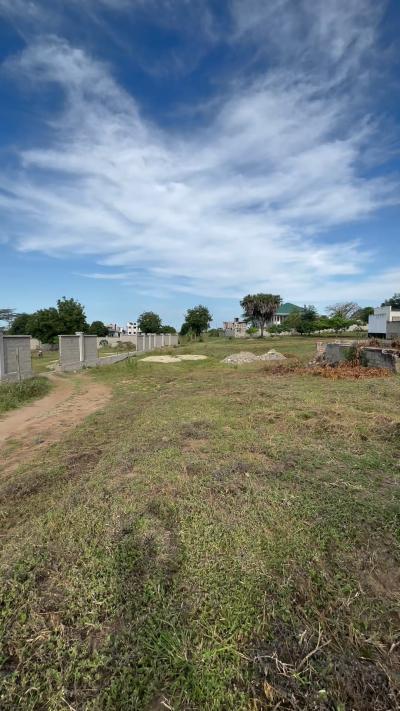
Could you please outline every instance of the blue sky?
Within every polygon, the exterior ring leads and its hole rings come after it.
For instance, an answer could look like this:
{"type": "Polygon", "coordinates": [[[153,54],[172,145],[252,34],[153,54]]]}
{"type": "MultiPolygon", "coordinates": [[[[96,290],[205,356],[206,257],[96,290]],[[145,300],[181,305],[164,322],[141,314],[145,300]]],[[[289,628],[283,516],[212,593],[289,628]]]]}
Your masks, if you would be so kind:
{"type": "Polygon", "coordinates": [[[85,304],[88,318],[124,323],[148,308],[159,312],[165,322],[180,326],[186,309],[200,302],[209,305],[216,325],[240,313],[239,298],[252,291],[274,292],[295,303],[314,303],[322,312],[328,304],[345,299],[375,305],[400,289],[400,100],[399,3],[365,0],[0,0],[0,306],[26,311],[54,304],[61,295],[73,296],[85,304]]]}

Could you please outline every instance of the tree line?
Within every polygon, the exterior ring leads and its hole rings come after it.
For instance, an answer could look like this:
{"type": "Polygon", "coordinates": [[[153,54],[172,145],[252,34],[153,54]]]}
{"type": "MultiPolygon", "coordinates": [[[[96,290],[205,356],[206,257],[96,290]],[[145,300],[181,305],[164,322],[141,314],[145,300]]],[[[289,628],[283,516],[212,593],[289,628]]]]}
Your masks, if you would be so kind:
{"type": "Polygon", "coordinates": [[[104,336],[108,335],[108,329],[102,321],[93,321],[90,325],[87,321],[84,307],[79,302],[72,298],[63,297],[57,301],[56,307],[40,309],[30,314],[26,313],[17,314],[13,309],[0,309],[0,320],[8,322],[8,332],[12,335],[23,335],[28,334],[44,343],[54,343],[60,334],[70,334],[78,331],[93,335],[104,336]]]}
{"type": "MultiPolygon", "coordinates": [[[[336,303],[327,307],[327,315],[319,315],[314,305],[305,305],[296,309],[286,317],[282,325],[271,324],[275,314],[282,303],[282,298],[278,295],[263,293],[249,294],[242,299],[240,303],[243,310],[243,319],[249,323],[249,332],[259,330],[262,337],[266,328],[272,333],[277,333],[289,330],[294,330],[301,334],[304,334],[331,329],[338,332],[347,328],[353,324],[367,325],[369,316],[375,312],[373,306],[361,307],[356,302],[348,302],[336,303]]],[[[400,293],[395,293],[391,298],[384,301],[381,306],[391,306],[395,309],[400,309],[400,293]]]]}
{"type": "MultiPolygon", "coordinates": [[[[207,307],[200,305],[190,308],[186,311],[185,318],[180,330],[180,335],[189,335],[200,336],[203,332],[208,330],[212,319],[212,315],[207,307]]],[[[176,333],[175,327],[163,325],[160,316],[154,312],[148,311],[140,315],[137,322],[140,329],[143,333],[176,333]]]]}
{"type": "MultiPolygon", "coordinates": [[[[354,323],[367,324],[369,315],[375,311],[372,306],[360,307],[356,302],[347,302],[337,303],[327,307],[327,315],[319,315],[314,305],[305,305],[287,316],[282,325],[271,325],[274,315],[282,303],[281,295],[263,293],[247,294],[240,302],[244,319],[249,325],[248,333],[260,331],[262,337],[266,328],[271,332],[278,332],[292,329],[303,334],[329,329],[337,331],[343,330],[354,323]]],[[[53,343],[60,334],[74,333],[78,331],[102,337],[108,336],[108,328],[101,320],[93,321],[90,325],[87,321],[84,307],[76,299],[63,297],[57,301],[57,306],[37,310],[33,314],[23,313],[17,314],[13,308],[0,308],[0,321],[8,322],[8,333],[15,335],[28,334],[45,343],[53,343]]],[[[187,310],[180,331],[180,335],[191,335],[198,337],[204,332],[208,331],[210,335],[219,335],[221,329],[210,329],[210,324],[213,318],[209,308],[201,304],[187,310]]],[[[162,323],[160,315],[147,310],[138,317],[138,326],[143,333],[176,333],[176,328],[162,323]]],[[[385,300],[381,305],[400,310],[400,292],[396,292],[391,298],[385,300]]]]}

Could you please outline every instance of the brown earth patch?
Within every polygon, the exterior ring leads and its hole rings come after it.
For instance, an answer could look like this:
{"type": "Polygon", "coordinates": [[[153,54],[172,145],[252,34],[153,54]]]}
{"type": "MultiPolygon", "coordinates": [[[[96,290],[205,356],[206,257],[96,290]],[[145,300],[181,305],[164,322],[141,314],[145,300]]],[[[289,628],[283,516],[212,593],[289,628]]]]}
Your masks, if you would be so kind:
{"type": "Polygon", "coordinates": [[[103,384],[97,382],[86,373],[67,377],[53,374],[48,376],[54,385],[52,392],[43,398],[10,413],[0,420],[0,475],[13,471],[17,466],[32,459],[38,451],[59,440],[63,434],[73,428],[88,415],[102,407],[111,396],[111,389],[103,384]]]}

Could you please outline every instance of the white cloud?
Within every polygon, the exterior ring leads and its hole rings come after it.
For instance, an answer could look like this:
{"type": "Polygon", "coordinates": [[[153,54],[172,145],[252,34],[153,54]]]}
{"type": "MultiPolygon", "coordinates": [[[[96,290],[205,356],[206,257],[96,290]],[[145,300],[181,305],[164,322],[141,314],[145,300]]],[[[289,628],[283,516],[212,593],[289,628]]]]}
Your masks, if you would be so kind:
{"type": "MultiPolygon", "coordinates": [[[[362,297],[372,256],[362,243],[346,239],[346,225],[369,218],[379,208],[398,202],[398,184],[386,178],[363,175],[362,158],[370,142],[378,142],[376,121],[357,121],[357,94],[339,86],[345,58],[346,76],[374,37],[376,16],[359,17],[356,8],[374,8],[367,0],[353,1],[331,12],[333,4],[317,2],[311,20],[306,13],[286,20],[285,33],[298,41],[298,23],[310,22],[307,50],[313,52],[311,36],[327,46],[325,61],[330,62],[331,76],[304,73],[304,69],[282,63],[260,79],[231,85],[209,115],[207,124],[194,129],[190,136],[167,133],[143,118],[135,100],[118,85],[107,67],[65,42],[54,38],[40,39],[7,64],[10,71],[42,89],[48,82],[63,90],[64,108],[49,124],[48,142],[19,152],[19,170],[0,175],[0,204],[13,243],[18,250],[37,250],[52,255],[92,255],[95,264],[119,271],[89,273],[89,278],[126,280],[141,288],[235,298],[250,289],[277,291],[294,300],[315,301],[362,297]],[[362,42],[348,26],[354,18],[367,28],[362,42]],[[341,227],[342,239],[325,239],[328,230],[341,227]]],[[[257,23],[246,23],[246,14],[235,14],[239,42],[257,23]]],[[[247,13],[260,24],[265,18],[256,14],[264,5],[254,2],[254,14],[247,13]]],[[[287,3],[276,0],[274,8],[282,12],[287,3]]]]}

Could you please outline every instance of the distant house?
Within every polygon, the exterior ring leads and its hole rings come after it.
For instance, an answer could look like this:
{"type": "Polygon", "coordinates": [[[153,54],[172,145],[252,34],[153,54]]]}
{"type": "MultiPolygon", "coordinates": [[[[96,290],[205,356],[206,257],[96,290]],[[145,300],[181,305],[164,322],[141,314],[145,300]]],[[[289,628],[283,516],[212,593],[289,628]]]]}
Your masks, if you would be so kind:
{"type": "Polygon", "coordinates": [[[127,335],[136,335],[139,333],[141,333],[141,329],[138,327],[137,322],[128,322],[127,324],[126,331],[127,335]]]}
{"type": "Polygon", "coordinates": [[[283,325],[288,316],[296,312],[301,312],[303,308],[291,303],[287,302],[282,304],[279,308],[275,313],[271,322],[269,325],[283,325]]]}
{"type": "Polygon", "coordinates": [[[236,318],[230,322],[223,322],[223,327],[224,335],[227,337],[241,338],[246,336],[246,332],[249,326],[248,322],[238,319],[240,318],[236,318]]]}
{"type": "Polygon", "coordinates": [[[369,316],[368,325],[368,335],[371,337],[385,338],[392,339],[400,338],[400,310],[396,310],[389,306],[374,308],[374,314],[369,316]]]}
{"type": "Polygon", "coordinates": [[[123,327],[115,323],[111,323],[106,325],[106,327],[108,330],[108,335],[111,337],[120,337],[120,336],[125,334],[125,331],[123,327]]]}

